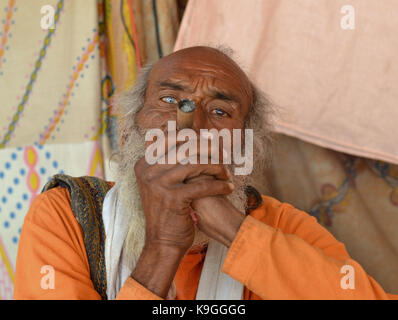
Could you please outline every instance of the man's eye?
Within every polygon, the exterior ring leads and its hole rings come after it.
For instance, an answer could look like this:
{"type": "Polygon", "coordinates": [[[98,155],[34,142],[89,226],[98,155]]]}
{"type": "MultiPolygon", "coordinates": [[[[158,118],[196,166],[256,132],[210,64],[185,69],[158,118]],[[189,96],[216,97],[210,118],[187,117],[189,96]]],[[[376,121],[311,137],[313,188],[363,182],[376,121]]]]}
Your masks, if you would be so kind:
{"type": "Polygon", "coordinates": [[[162,101],[170,104],[176,104],[177,102],[177,100],[175,98],[169,96],[161,98],[162,101]]]}
{"type": "Polygon", "coordinates": [[[229,116],[229,114],[221,109],[214,109],[213,108],[212,113],[215,115],[224,117],[225,116],[229,116]]]}

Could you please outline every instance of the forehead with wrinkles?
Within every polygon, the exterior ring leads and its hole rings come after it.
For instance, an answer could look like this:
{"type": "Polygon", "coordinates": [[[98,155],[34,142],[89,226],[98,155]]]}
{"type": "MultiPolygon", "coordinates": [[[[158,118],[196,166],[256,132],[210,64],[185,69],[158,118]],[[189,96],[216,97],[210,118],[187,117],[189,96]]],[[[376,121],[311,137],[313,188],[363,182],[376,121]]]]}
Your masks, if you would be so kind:
{"type": "Polygon", "coordinates": [[[183,49],[173,53],[159,60],[150,72],[148,86],[150,92],[152,87],[156,87],[165,81],[171,81],[180,85],[193,93],[198,86],[206,86],[210,90],[215,89],[222,92],[226,92],[234,96],[243,105],[250,105],[252,101],[252,89],[251,84],[247,76],[233,60],[223,53],[216,49],[208,47],[190,47],[192,48],[183,49]]]}

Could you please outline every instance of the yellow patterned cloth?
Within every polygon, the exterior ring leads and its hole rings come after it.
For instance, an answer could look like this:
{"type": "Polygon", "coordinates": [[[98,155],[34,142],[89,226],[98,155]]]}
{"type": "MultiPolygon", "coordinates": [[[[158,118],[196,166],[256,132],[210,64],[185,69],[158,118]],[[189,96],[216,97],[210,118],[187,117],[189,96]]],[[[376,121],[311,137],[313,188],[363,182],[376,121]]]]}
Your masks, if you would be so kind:
{"type": "MultiPolygon", "coordinates": [[[[105,34],[104,49],[106,57],[105,67],[106,77],[103,97],[110,103],[110,97],[131,87],[135,81],[138,69],[142,66],[154,62],[163,56],[172,53],[179,26],[178,8],[175,0],[150,1],[144,0],[104,0],[100,9],[100,14],[103,18],[101,25],[105,34]]],[[[109,105],[107,125],[107,132],[110,139],[110,150],[117,150],[117,115],[115,110],[109,105]]],[[[106,152],[106,159],[110,152],[106,152]]]]}
{"type": "Polygon", "coordinates": [[[23,1],[9,0],[0,2],[0,61],[0,99],[1,103],[0,116],[0,299],[11,299],[15,265],[19,236],[25,215],[32,201],[53,174],[66,172],[72,175],[91,175],[104,176],[102,150],[99,132],[102,130],[101,69],[100,38],[98,4],[96,0],[75,1],[49,0],[23,1]],[[54,25],[42,23],[53,19],[54,25]]]}
{"type": "Polygon", "coordinates": [[[0,111],[1,126],[0,131],[0,148],[50,143],[70,143],[88,141],[95,136],[99,124],[101,96],[99,57],[99,38],[97,5],[95,0],[82,1],[36,0],[38,1],[13,1],[8,1],[8,6],[0,11],[1,18],[6,20],[3,25],[2,44],[3,49],[0,82],[0,100],[2,104],[0,111]],[[55,9],[55,29],[42,30],[40,21],[43,17],[40,11],[41,6],[52,5],[55,9]]]}

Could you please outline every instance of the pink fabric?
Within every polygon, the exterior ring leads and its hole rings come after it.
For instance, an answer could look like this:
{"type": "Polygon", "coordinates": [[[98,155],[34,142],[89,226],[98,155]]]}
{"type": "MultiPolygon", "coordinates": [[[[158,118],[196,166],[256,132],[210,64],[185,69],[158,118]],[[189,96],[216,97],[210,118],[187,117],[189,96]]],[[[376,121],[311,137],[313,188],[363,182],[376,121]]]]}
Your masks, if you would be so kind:
{"type": "Polygon", "coordinates": [[[227,45],[235,49],[235,56],[257,85],[266,92],[278,107],[279,113],[275,121],[277,131],[328,148],[343,152],[398,164],[398,35],[398,2],[394,0],[350,0],[349,4],[355,8],[355,30],[343,30],[340,25],[341,19],[346,15],[340,10],[348,1],[310,0],[301,1],[281,0],[253,0],[249,1],[233,0],[191,0],[187,7],[176,44],[175,50],[196,45],[227,45]]]}

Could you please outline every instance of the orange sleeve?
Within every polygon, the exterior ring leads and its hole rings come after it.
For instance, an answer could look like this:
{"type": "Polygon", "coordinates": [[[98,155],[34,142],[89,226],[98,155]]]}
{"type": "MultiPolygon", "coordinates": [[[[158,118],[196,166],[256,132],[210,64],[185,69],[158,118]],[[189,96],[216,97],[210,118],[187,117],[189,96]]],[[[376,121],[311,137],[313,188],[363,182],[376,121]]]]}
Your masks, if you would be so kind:
{"type": "Polygon", "coordinates": [[[116,296],[116,300],[163,300],[163,299],[152,292],[133,279],[134,278],[129,277],[125,282],[122,288],[119,292],[117,298],[116,296]]]}
{"type": "MultiPolygon", "coordinates": [[[[90,278],[90,271],[81,228],[74,216],[70,204],[70,196],[67,189],[58,187],[50,190],[38,196],[33,202],[22,227],[17,258],[14,292],[14,299],[69,299],[100,300],[100,296],[96,291],[90,278]],[[50,268],[52,268],[54,277],[54,289],[48,287],[50,283],[48,279],[51,274],[50,268]]],[[[154,299],[158,297],[132,279],[128,278],[116,299],[154,299]]]]}
{"type": "Polygon", "coordinates": [[[229,250],[223,266],[223,271],[242,283],[250,290],[264,299],[382,299],[397,298],[396,296],[386,294],[379,284],[365,272],[359,264],[350,258],[343,244],[339,242],[311,216],[287,204],[283,204],[270,197],[263,197],[263,205],[244,220],[229,250]],[[343,289],[341,283],[347,271],[342,273],[341,268],[346,265],[352,267],[354,289],[343,289]]]}

